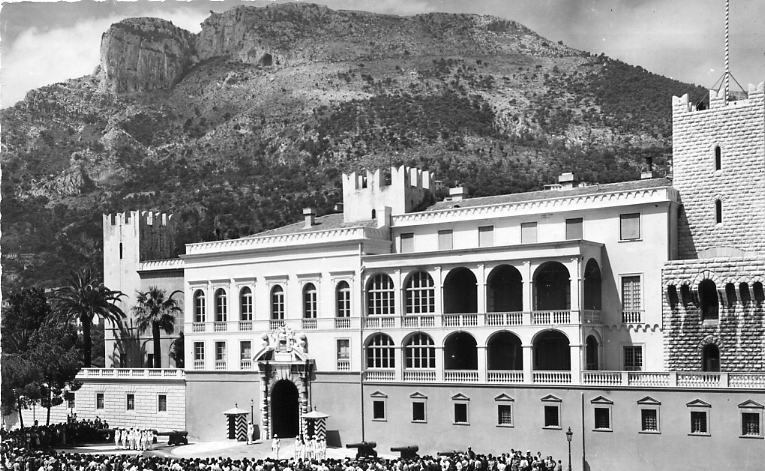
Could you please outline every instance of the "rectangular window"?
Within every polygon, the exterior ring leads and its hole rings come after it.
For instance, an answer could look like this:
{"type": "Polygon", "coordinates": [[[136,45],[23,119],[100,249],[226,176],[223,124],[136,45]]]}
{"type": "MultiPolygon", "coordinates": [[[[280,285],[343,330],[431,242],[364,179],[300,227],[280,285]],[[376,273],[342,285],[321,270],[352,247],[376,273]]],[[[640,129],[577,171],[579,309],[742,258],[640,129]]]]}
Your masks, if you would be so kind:
{"type": "Polygon", "coordinates": [[[536,243],[537,241],[537,222],[529,222],[527,223],[521,223],[521,244],[536,243]]]}
{"type": "Polygon", "coordinates": [[[642,371],[643,365],[643,353],[642,346],[624,346],[623,350],[624,370],[629,371],[642,371]]]}
{"type": "Polygon", "coordinates": [[[251,341],[241,341],[240,344],[240,359],[243,360],[251,360],[252,358],[252,354],[251,341]]]}
{"type": "Polygon", "coordinates": [[[127,394],[126,401],[126,410],[131,411],[131,410],[135,410],[135,398],[134,394],[127,394]]]}
{"type": "Polygon", "coordinates": [[[578,240],[583,239],[583,218],[574,218],[570,219],[566,219],[566,240],[578,240]]]}
{"type": "Polygon", "coordinates": [[[594,410],[594,417],[595,429],[600,430],[611,430],[610,421],[610,411],[608,408],[600,407],[596,407],[594,410]]]}
{"type": "Polygon", "coordinates": [[[197,361],[204,361],[205,357],[204,353],[204,343],[202,342],[194,342],[194,360],[197,361]]]}
{"type": "Polygon", "coordinates": [[[620,240],[633,240],[640,239],[640,213],[632,213],[628,214],[620,214],[620,240]]]}
{"type": "Polygon", "coordinates": [[[72,392],[66,392],[65,394],[65,398],[67,402],[67,407],[70,409],[74,409],[76,404],[75,401],[75,394],[72,392]]]}
{"type": "Polygon", "coordinates": [[[547,405],[544,408],[544,427],[560,427],[559,414],[559,406],[555,405],[551,406],[547,405]]]}
{"type": "Polygon", "coordinates": [[[641,310],[641,276],[622,276],[622,299],[623,311],[637,311],[641,310]]]}
{"type": "Polygon", "coordinates": [[[104,393],[97,393],[96,396],[96,409],[104,409],[104,393]]]}
{"type": "Polygon", "coordinates": [[[690,411],[691,427],[691,434],[708,434],[707,417],[707,412],[703,411],[690,411]]]}
{"type": "Polygon", "coordinates": [[[454,403],[454,424],[468,424],[468,403],[454,403]]]}
{"type": "Polygon", "coordinates": [[[478,228],[479,238],[479,247],[490,247],[494,246],[494,241],[493,232],[494,226],[483,226],[478,228]]]}
{"type": "Polygon", "coordinates": [[[761,414],[757,412],[742,412],[741,415],[742,432],[742,436],[751,437],[760,437],[761,435],[760,422],[761,414]]]}
{"type": "Polygon", "coordinates": [[[350,360],[350,339],[337,339],[337,360],[350,360]]]}
{"type": "Polygon", "coordinates": [[[453,230],[442,230],[438,232],[438,238],[439,250],[451,250],[453,247],[453,230]]]}
{"type": "Polygon", "coordinates": [[[497,425],[513,425],[512,414],[512,406],[508,404],[501,404],[497,406],[497,425]]]}
{"type": "Polygon", "coordinates": [[[400,237],[401,248],[400,251],[402,253],[410,253],[414,251],[414,233],[403,233],[400,237]]]}
{"type": "Polygon", "coordinates": [[[215,360],[218,361],[222,361],[226,359],[226,343],[224,342],[215,342],[215,360]]]}
{"type": "Polygon", "coordinates": [[[425,407],[425,403],[421,401],[416,401],[412,403],[412,422],[426,422],[425,407]]]}
{"type": "Polygon", "coordinates": [[[157,408],[158,412],[167,412],[167,395],[163,394],[159,394],[161,395],[158,395],[158,406],[157,408]]]}
{"type": "Polygon", "coordinates": [[[386,420],[385,407],[385,401],[381,400],[373,400],[373,420],[386,420]]]}
{"type": "Polygon", "coordinates": [[[657,409],[641,409],[641,431],[648,432],[658,432],[658,413],[657,409]]]}

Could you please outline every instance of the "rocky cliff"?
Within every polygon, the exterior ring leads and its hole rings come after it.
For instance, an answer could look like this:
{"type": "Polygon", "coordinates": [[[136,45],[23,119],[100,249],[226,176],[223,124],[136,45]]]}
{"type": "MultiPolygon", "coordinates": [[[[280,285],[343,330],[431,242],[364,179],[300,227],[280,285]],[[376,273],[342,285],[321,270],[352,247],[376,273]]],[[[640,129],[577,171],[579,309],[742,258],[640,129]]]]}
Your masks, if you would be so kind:
{"type": "Polygon", "coordinates": [[[195,60],[194,49],[194,35],[187,31],[177,27],[165,20],[154,18],[131,18],[114,24],[102,35],[100,69],[100,88],[114,93],[139,92],[170,88],[178,82],[195,60]]]}

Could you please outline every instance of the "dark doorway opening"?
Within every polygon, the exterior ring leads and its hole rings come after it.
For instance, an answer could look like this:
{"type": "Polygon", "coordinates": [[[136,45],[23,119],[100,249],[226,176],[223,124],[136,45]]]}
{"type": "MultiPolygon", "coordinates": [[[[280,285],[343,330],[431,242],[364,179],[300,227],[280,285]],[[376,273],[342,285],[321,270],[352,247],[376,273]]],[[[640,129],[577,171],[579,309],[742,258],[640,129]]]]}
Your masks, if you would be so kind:
{"type": "Polygon", "coordinates": [[[570,353],[569,340],[562,332],[553,330],[539,333],[534,341],[534,370],[553,370],[566,371],[570,370],[570,353]]]}
{"type": "Polygon", "coordinates": [[[451,270],[445,280],[443,288],[444,304],[444,313],[477,313],[477,282],[474,274],[467,268],[461,267],[451,270]]]}
{"type": "Polygon", "coordinates": [[[598,340],[593,336],[591,335],[586,338],[586,370],[598,370],[598,340]]]}
{"type": "Polygon", "coordinates": [[[296,386],[291,381],[285,380],[280,380],[274,386],[271,395],[271,407],[272,433],[280,438],[288,438],[297,436],[299,429],[298,391],[296,386]]]}
{"type": "Polygon", "coordinates": [[[448,370],[478,370],[477,355],[477,343],[470,333],[462,332],[451,333],[446,339],[444,346],[444,368],[448,370]]]}
{"type": "Polygon", "coordinates": [[[714,344],[709,344],[704,347],[703,352],[703,363],[702,367],[705,372],[720,372],[720,357],[719,348],[714,344]]]}
{"type": "Polygon", "coordinates": [[[502,331],[495,334],[489,339],[487,347],[487,356],[488,370],[523,370],[523,358],[522,345],[520,339],[513,333],[506,331],[502,331]]]}

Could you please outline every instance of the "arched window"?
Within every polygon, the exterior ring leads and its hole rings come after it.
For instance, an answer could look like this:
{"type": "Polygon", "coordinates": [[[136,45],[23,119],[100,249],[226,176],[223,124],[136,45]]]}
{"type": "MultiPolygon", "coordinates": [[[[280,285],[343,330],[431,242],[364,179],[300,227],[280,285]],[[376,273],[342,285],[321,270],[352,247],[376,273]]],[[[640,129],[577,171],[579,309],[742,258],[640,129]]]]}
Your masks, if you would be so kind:
{"type": "Polygon", "coordinates": [[[227,319],[227,299],[226,290],[220,288],[215,291],[214,300],[215,298],[215,322],[225,322],[227,319]]]}
{"type": "Polygon", "coordinates": [[[412,314],[432,313],[435,311],[434,284],[432,278],[428,273],[420,271],[415,273],[409,277],[406,287],[406,314],[412,314]]]}
{"type": "Polygon", "coordinates": [[[763,304],[765,301],[765,291],[762,283],[758,281],[758,282],[753,283],[752,288],[753,293],[755,302],[759,305],[763,304]]]}
{"type": "Polygon", "coordinates": [[[422,333],[416,333],[410,337],[406,344],[404,349],[406,368],[411,369],[430,369],[435,368],[435,348],[433,340],[429,335],[422,333]]]}
{"type": "Polygon", "coordinates": [[[534,310],[566,310],[570,309],[570,277],[568,269],[562,264],[558,262],[545,262],[537,268],[534,274],[534,310]]]}
{"type": "Polygon", "coordinates": [[[570,370],[570,349],[568,337],[564,333],[554,330],[550,330],[538,334],[533,341],[533,364],[535,370],[570,370]]]}
{"type": "Polygon", "coordinates": [[[477,283],[476,278],[472,271],[464,267],[458,267],[449,271],[444,281],[443,290],[443,305],[445,313],[477,313],[477,283]]]}
{"type": "Polygon", "coordinates": [[[523,282],[520,272],[514,267],[507,265],[500,265],[492,270],[487,279],[487,308],[488,312],[502,312],[523,311],[523,282]]]}
{"type": "Polygon", "coordinates": [[[367,364],[367,368],[395,368],[395,350],[393,340],[387,334],[376,334],[368,343],[366,348],[367,364]]]}
{"type": "Polygon", "coordinates": [[[585,357],[586,361],[585,362],[587,370],[598,370],[598,341],[593,335],[589,335],[586,339],[585,357]]]}
{"type": "Polygon", "coordinates": [[[523,352],[521,340],[514,334],[508,331],[499,331],[491,336],[487,342],[487,370],[523,370],[523,352]]]}
{"type": "Polygon", "coordinates": [[[701,316],[702,320],[715,320],[719,318],[719,299],[715,283],[709,279],[705,279],[699,283],[698,287],[699,301],[701,312],[701,316]]]}
{"type": "Polygon", "coordinates": [[[285,311],[285,304],[284,289],[279,285],[277,285],[272,288],[271,293],[271,320],[283,320],[285,311]]]}
{"type": "Polygon", "coordinates": [[[667,286],[667,296],[669,304],[672,309],[675,309],[679,303],[679,297],[676,286],[673,284],[667,286]]]}
{"type": "Polygon", "coordinates": [[[715,372],[720,371],[720,354],[718,346],[714,344],[708,344],[703,348],[702,357],[702,367],[703,371],[711,372],[715,372]]]}
{"type": "Polygon", "coordinates": [[[748,284],[745,282],[739,283],[739,295],[741,302],[742,306],[747,307],[751,302],[751,296],[748,284]]]}
{"type": "Polygon", "coordinates": [[[477,349],[477,343],[473,336],[466,332],[459,331],[451,334],[444,340],[444,369],[449,370],[478,370],[477,349]]]}
{"type": "Polygon", "coordinates": [[[601,273],[597,261],[594,259],[590,259],[587,263],[584,276],[584,288],[583,305],[584,309],[593,310],[601,310],[601,273]]]}
{"type": "Polygon", "coordinates": [[[729,309],[735,306],[737,301],[736,296],[736,291],[734,283],[728,283],[725,285],[726,305],[729,309]]]}
{"type": "Polygon", "coordinates": [[[206,297],[204,291],[200,289],[195,291],[194,296],[194,322],[205,322],[206,314],[206,297]]]}
{"type": "Polygon", "coordinates": [[[714,151],[715,165],[715,170],[721,170],[721,149],[719,145],[715,147],[714,151]]]}
{"type": "Polygon", "coordinates": [[[350,297],[351,293],[349,285],[346,281],[341,281],[337,284],[336,291],[336,302],[337,306],[336,313],[336,317],[343,318],[351,317],[351,301],[350,297]]]}
{"type": "Polygon", "coordinates": [[[716,223],[719,224],[723,222],[723,214],[722,201],[718,199],[715,202],[715,213],[716,223]]]}
{"type": "Polygon", "coordinates": [[[303,293],[303,317],[306,319],[315,319],[317,316],[317,291],[315,285],[312,283],[308,283],[304,286],[303,293]]]}
{"type": "Polygon", "coordinates": [[[390,315],[395,314],[394,293],[394,288],[392,280],[387,274],[376,274],[369,283],[367,291],[368,305],[367,315],[390,315]]]}
{"type": "Polygon", "coordinates": [[[376,210],[374,209],[372,209],[371,213],[371,217],[372,219],[376,219],[376,210]]]}
{"type": "Polygon", "coordinates": [[[240,320],[245,321],[251,321],[253,317],[253,298],[251,289],[248,287],[243,287],[240,291],[240,320]]]}

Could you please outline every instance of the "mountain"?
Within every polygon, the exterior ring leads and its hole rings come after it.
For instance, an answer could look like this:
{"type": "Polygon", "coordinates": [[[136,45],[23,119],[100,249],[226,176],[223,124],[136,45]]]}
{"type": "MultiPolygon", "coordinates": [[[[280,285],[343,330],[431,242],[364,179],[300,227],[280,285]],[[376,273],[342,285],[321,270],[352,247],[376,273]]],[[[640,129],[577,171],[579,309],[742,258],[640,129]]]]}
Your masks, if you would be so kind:
{"type": "Polygon", "coordinates": [[[446,187],[459,181],[475,196],[536,190],[563,171],[573,171],[584,180],[603,183],[637,178],[646,156],[665,171],[670,154],[671,96],[686,93],[703,98],[705,91],[603,56],[595,56],[542,37],[516,22],[489,16],[433,13],[406,17],[330,9],[300,2],[258,7],[244,6],[209,16],[196,36],[160,19],[134,18],[113,25],[102,37],[100,64],[93,74],[34,90],[15,106],[2,111],[2,257],[4,290],[23,285],[56,286],[71,267],[101,263],[101,212],[141,209],[173,212],[179,222],[179,243],[242,236],[295,221],[308,205],[325,214],[341,199],[341,172],[403,163],[430,168],[446,187]]]}

